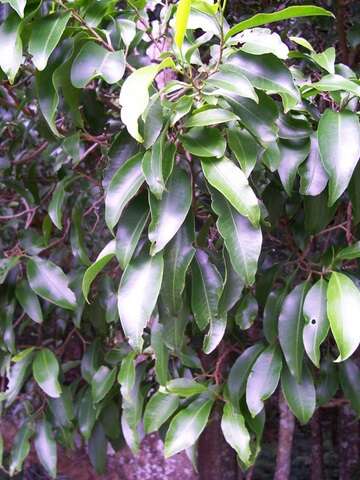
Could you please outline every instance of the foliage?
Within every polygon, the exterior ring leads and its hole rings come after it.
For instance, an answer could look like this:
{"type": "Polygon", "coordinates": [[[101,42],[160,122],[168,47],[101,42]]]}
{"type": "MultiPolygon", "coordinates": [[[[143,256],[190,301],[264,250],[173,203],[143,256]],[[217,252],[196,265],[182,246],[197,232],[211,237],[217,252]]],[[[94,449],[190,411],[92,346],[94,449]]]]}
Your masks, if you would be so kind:
{"type": "Polygon", "coordinates": [[[52,478],[56,476],[56,443],[74,449],[77,431],[88,445],[89,456],[98,474],[104,471],[107,442],[117,450],[126,442],[136,453],[144,432],[161,431],[167,457],[193,446],[208,423],[215,404],[223,405],[221,425],[226,441],[233,447],[244,470],[254,463],[259,452],[265,419],[264,402],[281,386],[288,405],[300,422],[306,423],[320,404],[337,394],[332,382],[323,382],[324,375],[340,376],[343,392],[358,412],[359,373],[352,357],[360,342],[359,244],[356,240],[360,218],[359,182],[360,128],[357,110],[360,83],[353,70],[336,62],[333,47],[318,53],[304,37],[281,38],[263,25],[291,18],[320,15],[330,23],[332,14],[317,6],[295,6],[270,14],[258,14],[230,28],[224,14],[225,4],[196,0],[164,5],[135,0],[120,8],[117,1],[7,1],[5,19],[0,28],[1,174],[1,284],[0,349],[1,399],[4,411],[15,404],[23,420],[4,468],[12,474],[21,470],[32,441],[41,463],[52,478]],[[150,24],[149,15],[160,18],[150,24]]]}

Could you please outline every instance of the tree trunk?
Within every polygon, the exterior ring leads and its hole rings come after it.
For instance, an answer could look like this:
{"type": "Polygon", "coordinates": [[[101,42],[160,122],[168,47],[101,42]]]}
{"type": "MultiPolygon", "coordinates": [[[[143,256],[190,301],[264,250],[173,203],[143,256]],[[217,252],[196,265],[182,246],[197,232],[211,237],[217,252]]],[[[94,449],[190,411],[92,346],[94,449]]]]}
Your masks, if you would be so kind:
{"type": "Polygon", "coordinates": [[[311,462],[311,480],[323,480],[323,449],[322,438],[321,421],[320,410],[317,410],[314,415],[311,421],[311,435],[312,439],[311,462]]]}
{"type": "Polygon", "coordinates": [[[200,480],[236,480],[243,478],[238,476],[238,469],[236,457],[236,452],[228,445],[223,436],[220,424],[220,415],[218,409],[214,413],[211,421],[206,428],[200,438],[198,448],[198,464],[200,480]]]}
{"type": "Polygon", "coordinates": [[[276,467],[274,476],[274,480],[290,480],[291,464],[291,457],[293,438],[295,426],[295,420],[294,416],[288,407],[282,393],[279,393],[279,407],[280,417],[279,421],[278,444],[276,463],[276,467]]]}
{"type": "Polygon", "coordinates": [[[356,415],[349,405],[344,405],[339,408],[339,414],[338,418],[339,422],[338,438],[339,446],[338,444],[339,460],[339,480],[352,480],[359,477],[356,474],[359,467],[359,423],[356,415]]]}

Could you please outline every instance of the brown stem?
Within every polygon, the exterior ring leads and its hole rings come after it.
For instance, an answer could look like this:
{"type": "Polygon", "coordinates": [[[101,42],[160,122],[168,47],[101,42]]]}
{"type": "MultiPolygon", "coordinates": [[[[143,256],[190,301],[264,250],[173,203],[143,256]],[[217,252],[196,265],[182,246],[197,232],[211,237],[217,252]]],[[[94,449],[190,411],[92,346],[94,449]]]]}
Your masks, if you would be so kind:
{"type": "Polygon", "coordinates": [[[274,476],[274,480],[290,480],[291,464],[291,457],[293,438],[295,427],[295,421],[294,416],[288,407],[288,406],[281,392],[279,395],[279,409],[280,415],[279,424],[278,443],[276,463],[276,467],[274,476]]]}
{"type": "Polygon", "coordinates": [[[359,423],[357,420],[357,416],[348,404],[339,408],[338,422],[338,438],[339,446],[338,444],[339,464],[339,480],[351,480],[357,478],[356,471],[359,460],[359,447],[358,443],[359,433],[359,423]]]}
{"type": "Polygon", "coordinates": [[[345,12],[346,4],[346,0],[337,0],[336,5],[336,18],[337,20],[336,25],[338,36],[339,48],[341,57],[341,61],[346,64],[350,63],[349,62],[349,53],[347,41],[346,30],[346,17],[345,12]]]}
{"type": "Polygon", "coordinates": [[[314,414],[314,415],[311,421],[311,435],[312,439],[311,462],[311,480],[323,480],[323,449],[322,438],[321,421],[320,412],[318,409],[314,414]]]}

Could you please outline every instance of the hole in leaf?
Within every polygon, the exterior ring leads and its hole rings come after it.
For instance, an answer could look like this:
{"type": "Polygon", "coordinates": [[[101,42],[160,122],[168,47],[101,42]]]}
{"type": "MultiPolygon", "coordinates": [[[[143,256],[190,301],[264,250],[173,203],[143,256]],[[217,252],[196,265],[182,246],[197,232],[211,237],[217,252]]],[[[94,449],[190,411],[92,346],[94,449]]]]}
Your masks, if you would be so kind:
{"type": "Polygon", "coordinates": [[[316,319],[312,319],[311,321],[311,325],[312,323],[313,325],[316,324],[316,319]]]}

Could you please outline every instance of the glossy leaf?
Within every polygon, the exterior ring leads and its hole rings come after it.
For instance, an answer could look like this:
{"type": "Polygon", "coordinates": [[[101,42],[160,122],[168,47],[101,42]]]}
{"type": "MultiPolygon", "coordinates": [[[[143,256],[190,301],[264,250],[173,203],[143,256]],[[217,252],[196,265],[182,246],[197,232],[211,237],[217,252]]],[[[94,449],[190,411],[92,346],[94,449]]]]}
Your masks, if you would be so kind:
{"type": "Polygon", "coordinates": [[[329,282],[327,293],[327,314],[329,319],[331,330],[339,350],[339,355],[336,361],[338,362],[343,361],[350,357],[357,348],[360,342],[360,325],[357,314],[360,307],[360,293],[357,287],[347,275],[337,272],[332,272],[329,282]]]}
{"type": "Polygon", "coordinates": [[[226,142],[219,129],[208,127],[193,127],[181,137],[182,144],[187,151],[192,154],[201,157],[213,157],[220,158],[224,155],[226,147],[226,142]]]}
{"type": "Polygon", "coordinates": [[[247,330],[253,324],[257,317],[258,311],[258,304],[254,296],[250,294],[246,294],[241,300],[236,310],[235,317],[235,323],[239,326],[241,330],[247,330]]]}
{"type": "Polygon", "coordinates": [[[297,172],[299,167],[308,155],[310,148],[310,142],[306,139],[292,141],[288,140],[283,140],[279,142],[280,156],[280,163],[278,168],[278,172],[282,183],[287,194],[291,195],[297,172]]]}
{"type": "Polygon", "coordinates": [[[225,197],[238,213],[248,218],[252,224],[256,226],[259,222],[260,218],[260,211],[258,201],[254,193],[249,185],[245,175],[232,161],[225,157],[220,160],[203,160],[201,163],[204,174],[209,183],[225,197]]]}
{"type": "Polygon", "coordinates": [[[286,362],[292,375],[299,381],[301,376],[303,362],[304,350],[303,340],[302,336],[304,324],[304,319],[302,311],[304,300],[308,289],[306,281],[296,286],[286,297],[283,303],[278,321],[279,339],[281,347],[285,357],[286,362]]]}
{"type": "Polygon", "coordinates": [[[191,0],[180,0],[178,3],[175,20],[175,34],[174,38],[176,44],[179,49],[181,48],[183,43],[186,31],[187,24],[190,13],[191,4],[191,0]]]}
{"type": "Polygon", "coordinates": [[[58,361],[53,352],[46,348],[41,348],[35,355],[32,368],[33,368],[33,374],[36,381],[42,390],[49,396],[53,398],[58,398],[62,391],[60,384],[58,380],[59,370],[59,366],[58,361]]]}
{"type": "Polygon", "coordinates": [[[6,400],[6,406],[10,406],[16,399],[30,371],[31,363],[34,355],[32,347],[22,352],[21,358],[12,365],[9,372],[8,377],[8,383],[5,392],[0,392],[0,400],[6,400]]]}
{"type": "Polygon", "coordinates": [[[349,400],[352,407],[358,416],[360,413],[360,399],[358,394],[360,386],[360,370],[356,363],[350,359],[339,365],[339,376],[341,387],[344,393],[346,398],[349,400]]]}
{"type": "Polygon", "coordinates": [[[329,356],[327,356],[321,361],[320,368],[320,372],[317,383],[316,388],[316,392],[317,402],[318,406],[322,406],[332,399],[338,389],[339,384],[338,377],[338,372],[337,367],[329,356]]]}
{"type": "Polygon", "coordinates": [[[329,329],[329,323],[326,310],[327,304],[326,294],[327,288],[327,283],[324,279],[320,279],[313,285],[306,295],[303,307],[303,312],[305,323],[303,331],[303,340],[306,353],[314,364],[319,368],[320,358],[320,346],[327,336],[329,329]]]}
{"type": "Polygon", "coordinates": [[[254,139],[246,130],[234,127],[228,129],[227,133],[229,146],[230,149],[235,156],[240,165],[241,168],[247,177],[248,177],[254,168],[258,157],[260,153],[260,147],[254,139]]]}
{"type": "Polygon", "coordinates": [[[13,83],[22,62],[23,56],[23,50],[21,37],[20,35],[22,27],[22,23],[18,16],[14,13],[10,13],[0,27],[0,67],[8,78],[11,84],[13,83]]]}
{"type": "Polygon", "coordinates": [[[163,258],[161,254],[150,257],[143,255],[130,262],[123,274],[120,284],[118,294],[118,307],[120,319],[125,335],[129,338],[129,342],[132,347],[137,350],[141,350],[143,342],[142,337],[143,330],[147,324],[155,307],[160,290],[163,272],[163,258]]]}
{"type": "Polygon", "coordinates": [[[250,435],[246,427],[244,417],[237,408],[236,410],[231,403],[225,403],[221,423],[221,428],[226,441],[236,452],[242,463],[248,466],[249,464],[251,454],[250,441],[250,435]]]}
{"type": "Polygon", "coordinates": [[[1,3],[7,3],[16,11],[18,15],[22,18],[24,17],[24,11],[27,1],[28,0],[1,0],[1,3]]]}
{"type": "Polygon", "coordinates": [[[251,369],[246,386],[246,403],[253,418],[260,413],[264,406],[263,402],[271,396],[277,387],[279,381],[282,368],[282,359],[280,349],[276,346],[269,346],[259,355],[251,369]]]}
{"type": "Polygon", "coordinates": [[[57,451],[56,442],[53,436],[50,424],[46,420],[42,419],[37,423],[35,440],[34,441],[35,449],[38,457],[42,465],[52,478],[56,478],[57,472],[57,451]]]}
{"type": "Polygon", "coordinates": [[[75,295],[68,285],[68,280],[66,276],[60,268],[50,261],[37,257],[33,257],[27,261],[27,276],[29,284],[33,291],[42,298],[63,308],[73,310],[76,308],[76,300],[75,295]]]}
{"type": "Polygon", "coordinates": [[[212,125],[215,125],[232,121],[237,120],[237,116],[232,111],[218,108],[209,109],[194,113],[185,123],[185,127],[189,128],[194,127],[204,127],[212,125]]]}
{"type": "Polygon", "coordinates": [[[345,190],[347,187],[360,156],[360,127],[357,115],[349,111],[335,112],[329,109],[324,112],[319,122],[318,131],[318,139],[321,158],[324,167],[329,177],[329,206],[332,206],[345,190]]]}
{"type": "Polygon", "coordinates": [[[301,423],[304,424],[308,422],[312,416],[314,412],[316,404],[316,398],[315,389],[312,376],[309,369],[306,365],[302,370],[302,374],[300,380],[296,380],[294,376],[293,377],[287,367],[284,369],[281,376],[281,384],[283,393],[290,409],[301,423]]]}
{"type": "Polygon", "coordinates": [[[12,448],[9,467],[9,471],[11,478],[15,472],[20,472],[22,468],[24,462],[28,455],[30,451],[30,440],[34,433],[31,427],[31,423],[24,423],[22,427],[18,431],[15,436],[12,448]]]}
{"type": "Polygon", "coordinates": [[[144,414],[144,429],[147,434],[157,431],[171,416],[178,408],[179,404],[179,400],[178,396],[170,394],[166,394],[159,391],[152,396],[146,406],[144,414]]]}
{"type": "Polygon", "coordinates": [[[335,63],[336,55],[335,48],[331,47],[320,53],[318,53],[312,52],[310,55],[311,59],[330,74],[334,74],[335,72],[335,63]]]}
{"type": "Polygon", "coordinates": [[[246,285],[250,285],[254,282],[257,269],[257,264],[261,249],[262,241],[262,235],[260,227],[255,227],[243,216],[238,213],[231,205],[219,192],[212,190],[212,206],[216,214],[218,215],[217,226],[221,235],[224,239],[226,248],[229,254],[232,265],[237,273],[244,281],[246,285]]]}
{"type": "Polygon", "coordinates": [[[300,166],[299,170],[300,178],[300,193],[303,195],[317,196],[325,189],[328,181],[328,177],[325,171],[321,161],[317,137],[313,136],[311,137],[310,152],[308,158],[304,164],[300,166]]]}
{"type": "Polygon", "coordinates": [[[79,426],[80,431],[85,440],[89,440],[90,437],[97,418],[97,411],[95,406],[93,402],[90,387],[83,392],[79,401],[79,405],[77,414],[79,426]]]}
{"type": "Polygon", "coordinates": [[[238,95],[244,97],[254,100],[257,104],[258,100],[258,97],[251,83],[246,76],[240,73],[237,69],[230,65],[222,65],[219,70],[219,71],[212,75],[208,78],[205,85],[215,89],[212,93],[214,95],[220,95],[225,97],[238,95]]]}
{"type": "Polygon", "coordinates": [[[110,370],[107,366],[101,366],[95,373],[92,379],[91,384],[91,388],[92,396],[94,403],[97,403],[104,399],[114,384],[116,377],[116,368],[110,370]]]}
{"type": "Polygon", "coordinates": [[[22,280],[21,282],[17,284],[15,293],[18,301],[25,312],[32,320],[36,322],[41,324],[43,321],[43,316],[40,303],[38,298],[30,288],[26,280],[22,280]]]}
{"type": "Polygon", "coordinates": [[[80,51],[73,62],[71,70],[71,83],[77,88],[85,88],[88,83],[95,78],[100,77],[109,84],[113,84],[119,81],[122,77],[125,71],[125,60],[124,53],[121,51],[111,52],[103,47],[94,42],[90,41],[83,45],[80,51]]]}
{"type": "Polygon", "coordinates": [[[193,445],[196,441],[204,429],[206,425],[214,402],[206,396],[200,396],[191,403],[185,408],[180,411],[172,420],[166,435],[165,442],[165,448],[164,453],[166,458],[167,458],[193,445]]]}
{"type": "Polygon", "coordinates": [[[177,167],[170,177],[167,185],[167,189],[160,201],[150,195],[151,222],[149,226],[149,230],[148,235],[151,242],[150,254],[154,255],[161,251],[169,242],[180,228],[186,217],[192,201],[192,191],[190,179],[185,171],[177,167]]]}
{"type": "Polygon", "coordinates": [[[190,378],[177,378],[167,382],[166,386],[166,390],[170,393],[182,397],[188,397],[199,394],[203,393],[207,390],[206,386],[190,378]]]}

